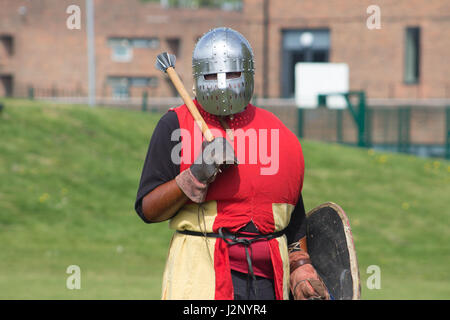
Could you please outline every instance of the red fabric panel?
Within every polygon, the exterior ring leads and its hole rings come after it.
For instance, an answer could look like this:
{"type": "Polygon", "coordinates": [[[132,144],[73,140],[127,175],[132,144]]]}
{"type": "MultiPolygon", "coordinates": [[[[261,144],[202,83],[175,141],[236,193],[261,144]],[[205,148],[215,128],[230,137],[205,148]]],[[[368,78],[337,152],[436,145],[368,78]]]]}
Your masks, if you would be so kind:
{"type": "Polygon", "coordinates": [[[274,278],[275,296],[277,300],[283,300],[283,262],[280,255],[279,246],[277,239],[271,239],[269,242],[270,252],[272,260],[274,274],[274,278]]]}
{"type": "MultiPolygon", "coordinates": [[[[270,252],[269,246],[267,241],[263,240],[264,241],[257,241],[251,244],[249,250],[252,260],[252,264],[253,270],[255,275],[266,278],[271,279],[273,278],[273,269],[270,252]]],[[[246,258],[245,246],[240,244],[236,244],[229,247],[229,252],[230,268],[236,271],[243,273],[248,273],[248,264],[246,258]]]]}
{"type": "Polygon", "coordinates": [[[229,260],[228,250],[228,246],[222,239],[218,238],[215,244],[214,258],[215,280],[215,300],[234,300],[234,294],[232,281],[229,260]]]}

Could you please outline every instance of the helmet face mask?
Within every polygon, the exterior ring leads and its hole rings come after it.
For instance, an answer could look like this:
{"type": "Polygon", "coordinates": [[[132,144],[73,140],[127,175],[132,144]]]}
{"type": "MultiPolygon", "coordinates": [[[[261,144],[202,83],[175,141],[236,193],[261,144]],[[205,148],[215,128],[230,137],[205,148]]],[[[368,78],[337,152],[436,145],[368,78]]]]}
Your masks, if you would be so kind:
{"type": "Polygon", "coordinates": [[[193,57],[194,87],[198,101],[203,108],[209,113],[222,116],[231,115],[243,111],[250,101],[253,94],[254,86],[254,68],[253,53],[249,43],[241,34],[234,30],[227,28],[218,28],[210,31],[200,38],[194,50],[193,57]]]}

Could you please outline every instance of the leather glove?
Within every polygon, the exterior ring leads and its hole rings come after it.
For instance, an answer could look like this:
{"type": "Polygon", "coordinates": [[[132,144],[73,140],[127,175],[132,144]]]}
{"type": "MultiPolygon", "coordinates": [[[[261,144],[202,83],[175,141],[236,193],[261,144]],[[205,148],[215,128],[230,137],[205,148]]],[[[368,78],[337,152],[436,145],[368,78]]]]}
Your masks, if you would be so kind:
{"type": "Polygon", "coordinates": [[[290,288],[295,300],[311,300],[316,299],[325,300],[329,300],[330,298],[327,288],[312,265],[308,253],[302,250],[289,253],[290,269],[290,288]]]}
{"type": "Polygon", "coordinates": [[[224,137],[218,137],[210,142],[205,141],[202,145],[202,151],[189,169],[182,171],[175,179],[177,184],[184,193],[194,202],[199,203],[204,202],[209,184],[214,181],[218,173],[222,172],[225,168],[238,163],[232,146],[224,137]]]}

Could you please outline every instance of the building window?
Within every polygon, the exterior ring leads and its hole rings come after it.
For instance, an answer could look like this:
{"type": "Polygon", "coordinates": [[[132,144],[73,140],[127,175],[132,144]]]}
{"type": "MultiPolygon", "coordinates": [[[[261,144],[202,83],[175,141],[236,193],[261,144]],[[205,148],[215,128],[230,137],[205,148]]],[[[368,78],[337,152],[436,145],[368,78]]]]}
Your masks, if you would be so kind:
{"type": "Polygon", "coordinates": [[[283,30],[282,48],[282,52],[281,87],[281,96],[288,98],[294,97],[295,93],[295,65],[299,62],[329,62],[330,40],[329,29],[301,29],[299,30],[283,30]]]}
{"type": "Polygon", "coordinates": [[[14,54],[14,37],[9,35],[0,35],[0,46],[3,48],[0,48],[0,51],[2,51],[6,53],[6,55],[11,56],[14,54]]]}
{"type": "Polygon", "coordinates": [[[108,80],[108,84],[111,86],[112,90],[112,97],[118,99],[124,99],[129,97],[129,93],[130,89],[129,85],[128,78],[124,77],[109,77],[108,80]]]}
{"type": "Polygon", "coordinates": [[[114,76],[110,76],[107,81],[108,85],[112,88],[112,94],[113,98],[120,99],[125,99],[130,97],[130,90],[133,86],[133,88],[149,88],[158,86],[158,77],[128,77],[114,76]]]}
{"type": "Polygon", "coordinates": [[[133,58],[133,48],[142,48],[155,49],[159,47],[159,40],[156,38],[126,38],[112,37],[108,39],[108,45],[112,48],[111,59],[116,62],[130,62],[133,58]]]}
{"type": "Polygon", "coordinates": [[[131,77],[130,79],[129,77],[130,86],[135,87],[157,87],[158,83],[158,78],[156,77],[131,77]]]}
{"type": "Polygon", "coordinates": [[[180,42],[181,42],[179,38],[169,38],[171,39],[167,39],[167,44],[169,48],[170,52],[170,53],[174,54],[177,58],[179,57],[180,49],[180,42]]]}
{"type": "Polygon", "coordinates": [[[420,27],[407,27],[406,30],[405,49],[404,82],[408,84],[414,84],[419,82],[420,74],[420,27]]]}
{"type": "Polygon", "coordinates": [[[159,40],[156,38],[135,38],[133,39],[128,39],[128,40],[133,48],[140,48],[157,49],[159,46],[159,40]]]}
{"type": "Polygon", "coordinates": [[[133,56],[133,51],[129,41],[125,39],[124,39],[120,41],[111,41],[111,45],[112,51],[111,57],[112,61],[119,62],[129,62],[132,60],[133,56]]]}
{"type": "Polygon", "coordinates": [[[13,76],[11,75],[4,75],[0,74],[0,97],[4,96],[9,97],[13,96],[14,82],[13,76]]]}
{"type": "MultiPolygon", "coordinates": [[[[172,7],[185,8],[197,9],[198,8],[213,8],[220,9],[226,11],[237,11],[242,10],[243,2],[242,0],[161,0],[161,5],[166,8],[172,7]]],[[[152,1],[150,0],[142,0],[145,1],[152,1]]]]}

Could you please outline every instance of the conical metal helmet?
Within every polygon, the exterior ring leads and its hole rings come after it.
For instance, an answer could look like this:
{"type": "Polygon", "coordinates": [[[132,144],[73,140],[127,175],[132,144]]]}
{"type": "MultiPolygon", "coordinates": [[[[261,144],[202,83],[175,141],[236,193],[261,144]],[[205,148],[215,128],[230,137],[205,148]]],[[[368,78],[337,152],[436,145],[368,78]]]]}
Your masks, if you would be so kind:
{"type": "Polygon", "coordinates": [[[254,90],[254,57],[252,49],[248,41],[238,32],[229,28],[216,28],[203,35],[198,41],[194,50],[192,59],[194,80],[194,87],[197,99],[204,110],[212,114],[222,116],[234,114],[243,111],[250,101],[254,90]],[[233,79],[229,73],[237,73],[233,79]],[[207,77],[214,74],[218,76],[207,77]],[[236,77],[239,72],[240,76],[236,77]]]}

